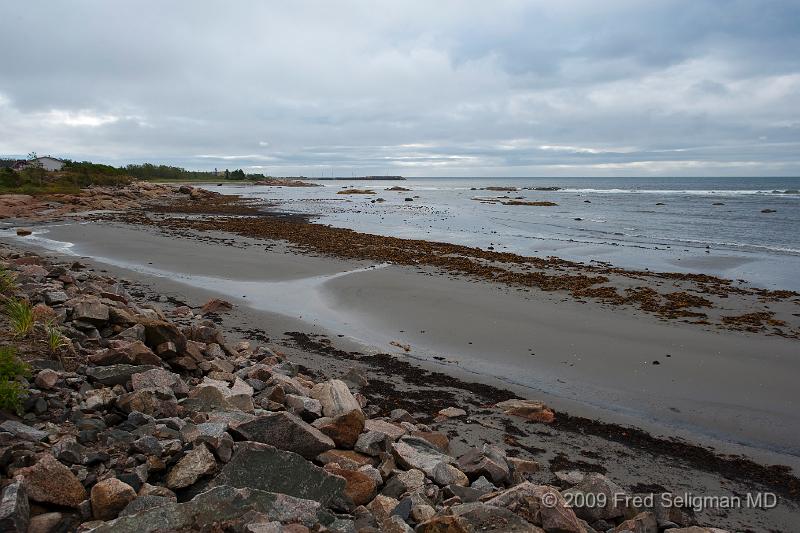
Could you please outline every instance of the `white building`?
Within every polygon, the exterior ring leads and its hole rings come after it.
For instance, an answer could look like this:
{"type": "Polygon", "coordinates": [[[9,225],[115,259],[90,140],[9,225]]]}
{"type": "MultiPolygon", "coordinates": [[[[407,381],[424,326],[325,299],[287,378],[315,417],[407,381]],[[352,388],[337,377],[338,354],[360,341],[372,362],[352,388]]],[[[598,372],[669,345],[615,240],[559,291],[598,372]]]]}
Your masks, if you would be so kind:
{"type": "Polygon", "coordinates": [[[61,170],[65,163],[62,160],[48,156],[38,157],[30,161],[29,164],[35,165],[39,166],[43,168],[47,171],[57,171],[61,170]]]}

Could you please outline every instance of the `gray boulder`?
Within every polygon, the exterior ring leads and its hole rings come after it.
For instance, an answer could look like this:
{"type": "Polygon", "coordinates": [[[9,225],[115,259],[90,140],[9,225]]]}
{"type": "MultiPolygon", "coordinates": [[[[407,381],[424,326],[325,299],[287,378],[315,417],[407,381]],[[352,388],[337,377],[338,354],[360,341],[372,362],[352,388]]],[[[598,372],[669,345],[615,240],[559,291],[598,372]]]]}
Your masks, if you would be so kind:
{"type": "Polygon", "coordinates": [[[11,533],[27,533],[30,517],[30,508],[27,493],[21,480],[16,480],[5,488],[0,499],[0,531],[11,533]]]}
{"type": "Polygon", "coordinates": [[[183,503],[171,502],[153,507],[84,529],[85,533],[148,533],[159,530],[166,531],[203,529],[207,526],[223,521],[239,519],[248,514],[260,513],[265,521],[294,522],[309,526],[317,524],[329,525],[334,523],[334,517],[320,508],[319,502],[247,488],[236,488],[229,486],[219,486],[197,495],[190,501],[183,503]]]}
{"type": "Polygon", "coordinates": [[[242,488],[246,487],[272,492],[276,492],[299,498],[314,500],[327,507],[348,508],[349,504],[344,493],[345,480],[322,469],[295,453],[278,449],[269,445],[253,442],[241,442],[236,444],[233,456],[216,477],[211,481],[210,486],[228,485],[242,488]]]}
{"type": "Polygon", "coordinates": [[[236,426],[233,430],[245,440],[267,444],[283,450],[293,451],[307,458],[312,459],[324,452],[335,447],[334,441],[316,428],[305,422],[296,415],[286,412],[278,412],[259,416],[253,420],[236,426]]]}

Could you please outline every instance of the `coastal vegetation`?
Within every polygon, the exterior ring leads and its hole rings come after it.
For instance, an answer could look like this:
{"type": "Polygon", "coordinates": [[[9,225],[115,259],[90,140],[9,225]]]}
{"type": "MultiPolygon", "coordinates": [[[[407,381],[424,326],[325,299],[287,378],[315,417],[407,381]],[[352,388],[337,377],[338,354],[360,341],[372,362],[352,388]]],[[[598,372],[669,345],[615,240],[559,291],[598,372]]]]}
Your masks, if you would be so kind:
{"type": "Polygon", "coordinates": [[[26,388],[23,379],[31,376],[30,367],[17,357],[16,350],[12,347],[8,346],[0,347],[0,410],[7,411],[12,410],[19,413],[21,411],[22,401],[27,395],[26,388]]]}
{"type": "Polygon", "coordinates": [[[0,159],[0,194],[27,194],[34,195],[57,194],[74,194],[85,188],[95,186],[123,186],[135,180],[155,182],[217,182],[221,180],[238,181],[261,181],[274,179],[261,173],[247,174],[241,169],[218,171],[194,171],[175,166],[153,164],[149,163],[135,164],[120,167],[87,161],[78,161],[64,160],[63,169],[56,171],[48,171],[40,166],[30,165],[18,170],[12,168],[18,160],[10,159],[0,159]]]}

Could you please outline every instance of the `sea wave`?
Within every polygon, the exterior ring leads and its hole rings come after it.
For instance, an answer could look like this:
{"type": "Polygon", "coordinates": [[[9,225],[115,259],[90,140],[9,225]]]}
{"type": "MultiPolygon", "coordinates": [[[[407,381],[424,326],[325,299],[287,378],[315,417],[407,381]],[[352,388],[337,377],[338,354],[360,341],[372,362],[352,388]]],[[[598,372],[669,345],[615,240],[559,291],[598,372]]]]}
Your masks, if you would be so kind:
{"type": "Polygon", "coordinates": [[[626,189],[614,188],[608,189],[586,188],[564,188],[557,192],[568,193],[616,194],[646,194],[669,195],[723,196],[754,195],[770,195],[793,196],[800,196],[800,191],[795,189],[779,190],[761,190],[755,189],[751,190],[723,189],[712,190],[712,189],[703,190],[681,189],[626,189]]]}

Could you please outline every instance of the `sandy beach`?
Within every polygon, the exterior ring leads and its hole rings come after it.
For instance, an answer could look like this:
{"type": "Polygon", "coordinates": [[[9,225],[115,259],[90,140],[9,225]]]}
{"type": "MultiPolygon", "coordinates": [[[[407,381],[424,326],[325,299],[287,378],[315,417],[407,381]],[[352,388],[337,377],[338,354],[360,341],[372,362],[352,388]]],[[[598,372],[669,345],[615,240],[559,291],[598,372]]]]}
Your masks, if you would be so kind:
{"type": "Polygon", "coordinates": [[[627,309],[609,309],[601,304],[566,301],[558,294],[520,292],[497,284],[477,283],[427,270],[290,253],[285,246],[243,239],[225,243],[224,237],[176,240],[144,228],[69,223],[41,227],[38,244],[56,250],[71,242],[70,253],[152,278],[172,279],[189,289],[204,289],[220,294],[244,307],[276,314],[324,329],[329,335],[342,335],[370,351],[386,351],[397,356],[471,373],[478,379],[492,379],[581,414],[644,427],[662,434],[684,434],[737,452],[738,445],[761,457],[799,465],[800,417],[791,398],[800,369],[795,340],[706,330],[689,325],[663,321],[627,309]],[[408,345],[409,351],[390,344],[408,345]]]}
{"type": "MultiPolygon", "coordinates": [[[[800,363],[795,356],[796,338],[731,330],[662,317],[635,307],[573,297],[563,291],[531,290],[459,275],[426,265],[408,266],[303,252],[286,242],[208,231],[93,221],[92,216],[37,223],[25,238],[6,230],[3,243],[66,260],[79,258],[99,272],[126,279],[160,305],[196,305],[218,296],[236,305],[220,322],[240,338],[272,342],[316,374],[339,375],[355,363],[371,378],[374,393],[390,406],[400,403],[420,413],[432,413],[454,401],[476,406],[468,423],[448,421],[455,450],[488,442],[505,442],[550,463],[550,476],[577,470],[601,471],[627,485],[644,487],[654,479],[667,490],[706,493],[769,487],[773,475],[755,465],[783,465],[796,473],[800,468],[800,419],[791,400],[800,363]],[[544,401],[561,415],[551,430],[509,429],[508,423],[476,407],[514,396],[544,401]],[[730,455],[742,456],[756,462],[738,464],[730,455]],[[415,380],[417,372],[438,378],[415,380]],[[568,450],[583,457],[577,463],[568,450]]],[[[714,510],[703,511],[708,520],[735,528],[757,522],[784,526],[794,520],[797,505],[788,499],[779,510],[743,510],[726,517],[714,510]]],[[[746,298],[724,307],[726,313],[747,311],[746,298]]],[[[791,308],[791,302],[777,302],[772,309],[791,308]]],[[[625,280],[613,280],[623,289],[625,280]]]]}

